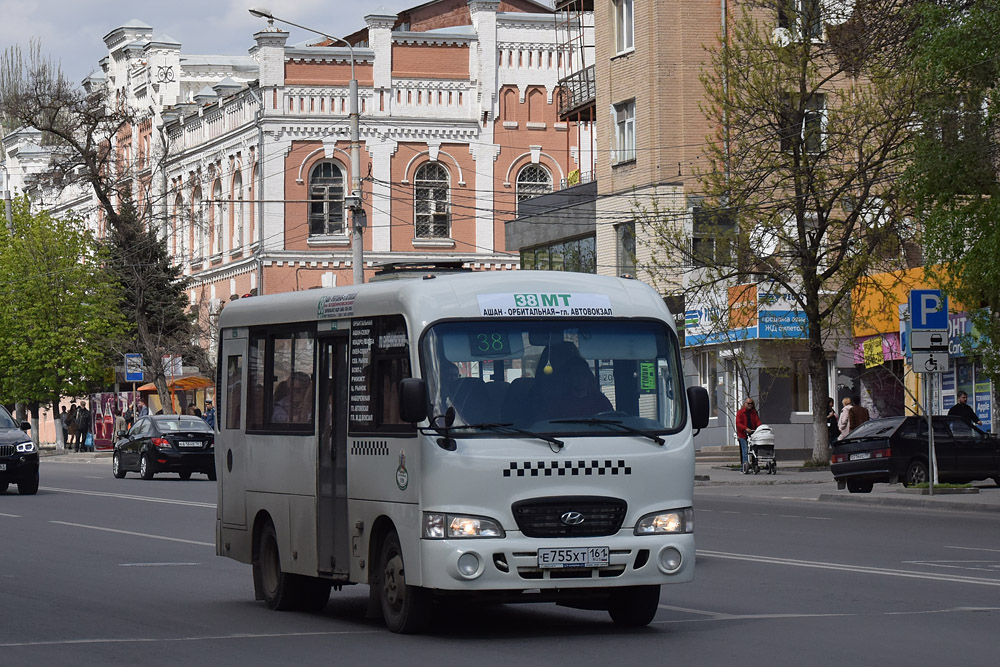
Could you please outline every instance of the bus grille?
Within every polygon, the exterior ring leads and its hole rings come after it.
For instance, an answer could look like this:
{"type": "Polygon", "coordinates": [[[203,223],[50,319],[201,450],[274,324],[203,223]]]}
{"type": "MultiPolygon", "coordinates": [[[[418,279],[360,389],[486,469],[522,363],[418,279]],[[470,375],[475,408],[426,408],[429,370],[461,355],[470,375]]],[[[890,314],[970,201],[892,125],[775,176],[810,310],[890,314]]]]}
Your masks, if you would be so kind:
{"type": "Polygon", "coordinates": [[[512,512],[518,527],[525,536],[542,538],[565,537],[595,537],[615,534],[621,527],[627,511],[627,504],[623,499],[589,496],[569,496],[528,499],[512,504],[512,512]],[[580,517],[573,517],[569,523],[562,518],[569,513],[578,513],[580,517]],[[583,519],[573,524],[573,518],[583,519]]]}
{"type": "Polygon", "coordinates": [[[0,445],[0,456],[6,457],[7,456],[12,456],[15,452],[15,445],[0,445]]]}

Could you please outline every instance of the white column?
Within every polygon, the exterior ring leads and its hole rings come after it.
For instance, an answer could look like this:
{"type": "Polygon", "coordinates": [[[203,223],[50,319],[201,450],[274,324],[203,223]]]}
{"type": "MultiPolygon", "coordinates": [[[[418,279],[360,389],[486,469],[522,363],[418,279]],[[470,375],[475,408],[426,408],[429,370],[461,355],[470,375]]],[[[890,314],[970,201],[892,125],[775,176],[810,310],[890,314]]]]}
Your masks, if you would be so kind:
{"type": "Polygon", "coordinates": [[[373,142],[374,136],[367,136],[365,140],[365,146],[371,158],[374,181],[371,186],[372,190],[371,200],[372,212],[370,223],[370,230],[372,242],[372,251],[376,253],[391,251],[391,232],[393,195],[391,181],[391,160],[397,149],[398,145],[396,141],[387,139],[373,142]]]}

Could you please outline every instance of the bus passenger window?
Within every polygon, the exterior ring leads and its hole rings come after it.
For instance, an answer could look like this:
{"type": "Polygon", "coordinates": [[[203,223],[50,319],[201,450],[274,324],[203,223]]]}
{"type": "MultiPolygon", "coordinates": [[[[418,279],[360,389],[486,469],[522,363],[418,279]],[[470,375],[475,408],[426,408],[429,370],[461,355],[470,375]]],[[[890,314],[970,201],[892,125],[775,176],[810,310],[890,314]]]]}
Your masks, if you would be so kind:
{"type": "Polygon", "coordinates": [[[226,414],[226,429],[240,429],[240,416],[242,408],[242,356],[234,355],[227,358],[227,376],[226,385],[227,389],[225,410],[226,414]]]}

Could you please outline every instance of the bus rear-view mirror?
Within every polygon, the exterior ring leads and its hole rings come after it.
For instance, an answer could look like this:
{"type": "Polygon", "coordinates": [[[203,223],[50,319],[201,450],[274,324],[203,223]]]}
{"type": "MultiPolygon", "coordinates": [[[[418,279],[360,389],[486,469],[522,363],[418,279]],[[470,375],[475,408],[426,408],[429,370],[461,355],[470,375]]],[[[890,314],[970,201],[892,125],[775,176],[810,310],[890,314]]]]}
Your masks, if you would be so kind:
{"type": "Polygon", "coordinates": [[[427,416],[427,393],[425,381],[418,378],[407,378],[400,381],[399,392],[400,417],[404,422],[414,424],[423,421],[427,416]]]}
{"type": "Polygon", "coordinates": [[[710,405],[708,392],[704,387],[698,386],[692,386],[687,388],[687,394],[693,429],[702,429],[707,427],[710,416],[710,405]]]}

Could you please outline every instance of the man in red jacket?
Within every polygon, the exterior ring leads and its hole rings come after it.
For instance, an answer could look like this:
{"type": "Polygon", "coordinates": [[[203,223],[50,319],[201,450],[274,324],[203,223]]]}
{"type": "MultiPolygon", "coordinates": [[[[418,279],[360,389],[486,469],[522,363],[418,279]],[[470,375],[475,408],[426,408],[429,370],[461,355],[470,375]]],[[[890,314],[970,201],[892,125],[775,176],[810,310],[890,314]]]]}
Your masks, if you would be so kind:
{"type": "Polygon", "coordinates": [[[737,412],[736,419],[737,436],[741,452],[741,469],[744,474],[749,474],[748,457],[748,431],[752,432],[762,424],[755,408],[755,404],[752,398],[748,397],[745,401],[742,408],[737,412]]]}

